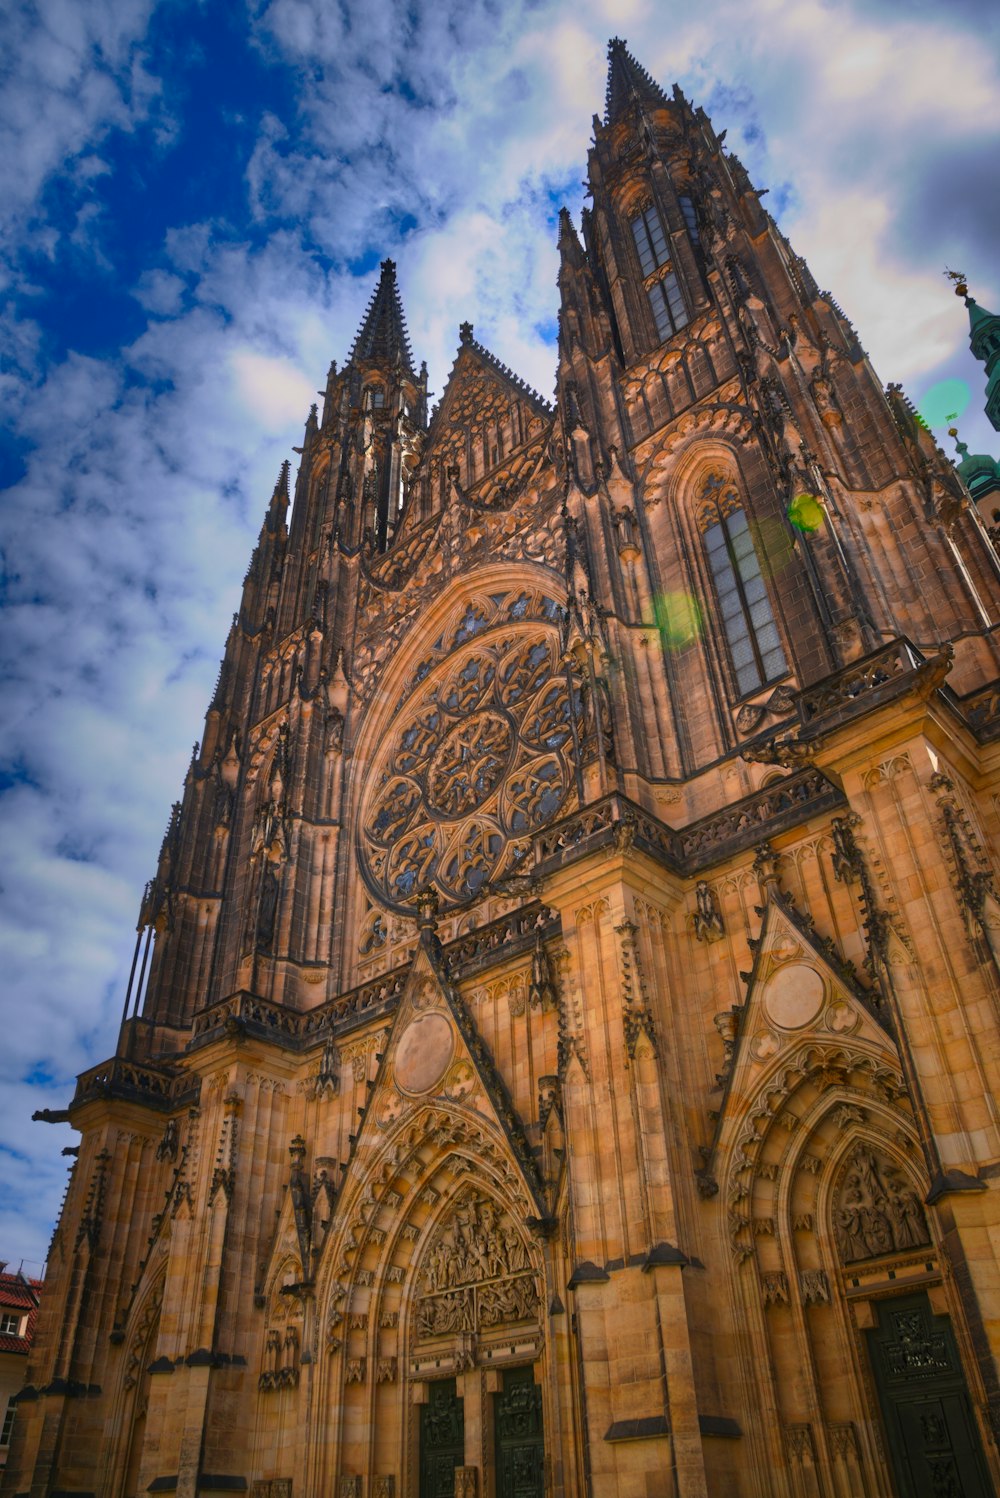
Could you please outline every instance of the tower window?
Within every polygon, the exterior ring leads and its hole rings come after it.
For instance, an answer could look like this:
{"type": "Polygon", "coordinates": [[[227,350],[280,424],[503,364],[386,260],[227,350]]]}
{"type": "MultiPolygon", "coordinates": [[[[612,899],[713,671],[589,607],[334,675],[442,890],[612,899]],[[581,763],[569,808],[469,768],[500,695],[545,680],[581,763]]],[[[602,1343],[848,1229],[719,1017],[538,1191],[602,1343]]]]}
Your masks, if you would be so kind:
{"type": "Polygon", "coordinates": [[[699,518],[725,636],[740,695],[746,695],[787,673],[787,666],[747,518],[734,489],[718,476],[709,477],[704,487],[699,518]]]}
{"type": "Polygon", "coordinates": [[[669,271],[648,288],[647,293],[660,341],[665,340],[688,322],[688,315],[677,278],[673,271],[669,271]]]}
{"type": "Polygon", "coordinates": [[[692,243],[696,245],[700,245],[700,237],[694,205],[692,198],[687,195],[680,195],[678,200],[692,243]]]}
{"type": "Polygon", "coordinates": [[[377,409],[384,408],[385,402],[385,393],[381,386],[374,385],[369,388],[372,408],[377,409]]]}
{"type": "Polygon", "coordinates": [[[639,257],[643,277],[647,277],[669,260],[669,249],[658,212],[653,205],[649,205],[636,217],[631,221],[631,227],[639,257]]]}

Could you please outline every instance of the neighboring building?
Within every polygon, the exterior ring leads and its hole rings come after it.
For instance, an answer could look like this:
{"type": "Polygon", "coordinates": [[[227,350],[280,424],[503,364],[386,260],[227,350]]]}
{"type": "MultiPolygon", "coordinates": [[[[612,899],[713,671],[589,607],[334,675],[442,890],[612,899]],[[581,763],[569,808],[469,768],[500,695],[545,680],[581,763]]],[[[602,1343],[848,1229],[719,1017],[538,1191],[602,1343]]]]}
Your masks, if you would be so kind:
{"type": "Polygon", "coordinates": [[[21,1273],[8,1274],[4,1263],[0,1262],[0,1472],[6,1466],[16,1415],[15,1397],[25,1384],[29,1355],[33,1341],[40,1294],[43,1282],[37,1279],[27,1278],[21,1273]]]}
{"type": "MultiPolygon", "coordinates": [[[[1000,431],[1000,316],[987,312],[970,296],[964,280],[958,278],[955,290],[964,300],[969,312],[970,324],[970,347],[975,357],[985,364],[987,373],[986,413],[992,425],[1000,431]]],[[[967,444],[958,440],[958,431],[951,427],[948,432],[955,440],[960,459],[956,466],[986,526],[1000,539],[1000,463],[988,454],[969,455],[967,444]]]]}
{"type": "Polygon", "coordinates": [[[428,420],[425,373],[410,352],[393,266],[388,260],[350,355],[307,420],[291,516],[287,465],[270,500],[205,725],[145,900],[118,1055],[82,1076],[68,1111],[81,1149],[50,1257],[32,1387],[20,1404],[9,1491],[42,1496],[249,1493],[260,1498],[378,1498],[462,1494],[619,1498],[905,1498],[996,1493],[1000,1423],[1000,914],[995,856],[1000,796],[997,557],[964,488],[897,388],[883,393],[852,327],[775,226],[743,167],[679,91],[667,95],[614,41],[604,121],[596,120],[582,237],[562,214],[557,399],[552,407],[500,363],[465,324],[444,396],[428,420]]]}

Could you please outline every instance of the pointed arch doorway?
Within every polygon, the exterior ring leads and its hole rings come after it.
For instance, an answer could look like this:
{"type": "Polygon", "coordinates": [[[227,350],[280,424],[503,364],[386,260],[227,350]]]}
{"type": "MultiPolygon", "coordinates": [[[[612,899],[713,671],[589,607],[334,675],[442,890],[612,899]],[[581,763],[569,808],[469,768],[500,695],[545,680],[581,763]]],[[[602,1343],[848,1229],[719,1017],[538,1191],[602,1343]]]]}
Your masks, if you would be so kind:
{"type": "Polygon", "coordinates": [[[884,1422],[898,1498],[992,1498],[994,1490],[989,1479],[954,1335],[947,1317],[934,1315],[926,1292],[873,1303],[878,1324],[866,1333],[872,1368],[884,1422]]]}

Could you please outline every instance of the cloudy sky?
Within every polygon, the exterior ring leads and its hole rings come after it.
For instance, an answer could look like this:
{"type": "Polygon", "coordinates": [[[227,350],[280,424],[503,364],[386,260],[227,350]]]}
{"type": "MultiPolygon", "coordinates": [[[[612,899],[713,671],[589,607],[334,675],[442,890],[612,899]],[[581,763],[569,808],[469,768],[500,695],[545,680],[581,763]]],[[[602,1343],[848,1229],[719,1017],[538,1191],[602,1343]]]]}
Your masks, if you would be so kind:
{"type": "Polygon", "coordinates": [[[0,289],[0,398],[3,402],[0,621],[0,950],[5,1041],[0,1052],[0,1259],[42,1261],[64,1184],[69,1129],[29,1123],[33,1108],[65,1106],[75,1074],[113,1051],[139,900],[200,724],[254,537],[281,460],[290,454],[331,357],[344,358],[385,254],[396,258],[414,349],[441,393],[462,321],[546,396],[554,386],[555,218],[564,201],[578,217],[592,113],[603,109],[607,37],[618,32],[661,83],[680,82],[742,157],[795,245],[855,322],[883,380],[901,380],[916,400],[943,378],[966,380],[973,398],[961,425],[974,450],[1000,450],[981,413],[984,373],[968,354],[965,314],[941,274],[946,264],[967,272],[983,304],[1000,307],[998,157],[1000,8],[980,0],[702,0],[271,0],[7,0],[0,17],[0,289]]]}

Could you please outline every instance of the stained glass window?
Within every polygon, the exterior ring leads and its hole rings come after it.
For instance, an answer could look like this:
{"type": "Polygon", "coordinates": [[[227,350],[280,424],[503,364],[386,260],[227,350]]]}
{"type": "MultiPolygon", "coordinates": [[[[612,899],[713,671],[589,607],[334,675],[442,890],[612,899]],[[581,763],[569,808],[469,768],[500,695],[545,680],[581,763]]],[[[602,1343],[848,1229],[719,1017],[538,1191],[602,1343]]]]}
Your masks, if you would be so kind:
{"type": "Polygon", "coordinates": [[[709,479],[699,515],[726,641],[741,696],[745,695],[786,674],[787,665],[747,517],[731,488],[723,492],[719,479],[709,479]]]}
{"type": "Polygon", "coordinates": [[[630,221],[643,278],[657,277],[645,288],[659,339],[664,341],[689,321],[688,314],[677,277],[670,265],[670,249],[658,211],[653,205],[649,205],[630,221]]]}

